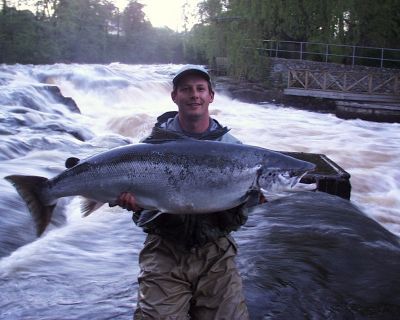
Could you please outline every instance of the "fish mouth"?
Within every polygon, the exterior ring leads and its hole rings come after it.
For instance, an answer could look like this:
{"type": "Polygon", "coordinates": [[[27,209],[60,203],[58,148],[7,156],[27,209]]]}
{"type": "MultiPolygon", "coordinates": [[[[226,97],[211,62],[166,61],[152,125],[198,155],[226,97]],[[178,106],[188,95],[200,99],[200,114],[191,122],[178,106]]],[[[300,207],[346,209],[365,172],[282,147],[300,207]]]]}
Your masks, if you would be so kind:
{"type": "Polygon", "coordinates": [[[315,190],[316,188],[316,184],[313,184],[301,183],[302,178],[310,171],[302,171],[302,173],[295,173],[285,172],[278,175],[277,178],[278,179],[280,184],[284,186],[289,190],[293,191],[304,190],[315,190]]]}
{"type": "Polygon", "coordinates": [[[283,170],[274,174],[272,180],[266,188],[261,187],[261,190],[266,197],[270,199],[277,198],[284,196],[287,192],[300,191],[312,191],[318,189],[315,183],[308,184],[301,182],[302,178],[309,172],[315,169],[315,165],[311,163],[304,168],[295,170],[283,170]]]}
{"type": "Polygon", "coordinates": [[[283,171],[285,172],[281,172],[276,175],[276,182],[274,182],[282,187],[289,189],[293,188],[296,184],[298,184],[303,177],[307,172],[301,171],[303,172],[287,171],[283,171]]]}
{"type": "Polygon", "coordinates": [[[267,189],[261,188],[260,190],[264,196],[268,201],[272,201],[281,198],[289,196],[292,192],[310,191],[314,191],[317,189],[317,185],[315,183],[309,184],[299,182],[307,172],[304,172],[303,174],[296,176],[291,176],[286,173],[282,173],[277,175],[275,181],[271,183],[267,189]]]}

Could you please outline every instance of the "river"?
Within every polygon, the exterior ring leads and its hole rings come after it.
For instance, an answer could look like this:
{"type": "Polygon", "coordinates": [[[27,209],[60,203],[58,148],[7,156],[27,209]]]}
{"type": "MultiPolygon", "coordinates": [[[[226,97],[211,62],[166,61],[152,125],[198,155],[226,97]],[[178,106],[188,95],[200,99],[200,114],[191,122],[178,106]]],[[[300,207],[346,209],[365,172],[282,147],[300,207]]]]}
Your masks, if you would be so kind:
{"type": "MultiPolygon", "coordinates": [[[[231,129],[231,133],[245,143],[282,151],[321,153],[327,156],[351,174],[352,193],[350,201],[318,192],[299,192],[270,202],[254,210],[245,226],[233,235],[239,244],[238,265],[243,278],[251,319],[398,319],[400,312],[400,243],[400,125],[340,119],[331,114],[311,112],[267,103],[253,104],[233,100],[221,90],[216,91],[216,99],[210,107],[212,115],[231,129]]],[[[172,75],[179,69],[179,65],[127,65],[115,63],[107,65],[64,64],[46,65],[0,65],[0,178],[12,174],[31,174],[51,177],[63,170],[65,159],[71,156],[81,158],[121,145],[138,142],[148,134],[158,114],[177,109],[170,97],[172,75]],[[74,112],[73,102],[56,95],[58,87],[63,96],[72,98],[81,112],[74,112]]],[[[133,223],[129,211],[105,206],[86,218],[81,217],[79,199],[64,199],[57,208],[50,227],[40,238],[36,237],[33,221],[21,199],[7,181],[0,179],[0,319],[131,319],[136,302],[138,265],[137,261],[145,236],[133,223]]]]}

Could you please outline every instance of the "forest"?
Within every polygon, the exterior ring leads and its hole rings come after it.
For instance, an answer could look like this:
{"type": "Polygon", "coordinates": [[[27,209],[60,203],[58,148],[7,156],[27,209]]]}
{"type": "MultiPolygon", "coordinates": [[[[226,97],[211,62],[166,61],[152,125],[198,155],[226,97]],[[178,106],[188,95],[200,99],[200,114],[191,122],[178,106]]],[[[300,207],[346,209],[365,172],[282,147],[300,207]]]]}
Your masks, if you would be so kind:
{"type": "Polygon", "coordinates": [[[395,0],[207,0],[199,2],[196,13],[197,22],[189,31],[186,27],[184,32],[176,32],[167,28],[154,28],[148,20],[143,10],[144,6],[140,0],[130,0],[124,10],[120,11],[110,0],[19,0],[35,9],[29,10],[21,10],[13,6],[14,2],[2,0],[0,15],[0,63],[49,64],[60,62],[69,63],[106,63],[118,61],[124,63],[199,63],[212,65],[217,57],[223,57],[229,61],[231,75],[244,73],[256,78],[260,63],[265,63],[268,58],[262,40],[270,40],[327,43],[331,44],[400,49],[400,0],[395,0]]]}

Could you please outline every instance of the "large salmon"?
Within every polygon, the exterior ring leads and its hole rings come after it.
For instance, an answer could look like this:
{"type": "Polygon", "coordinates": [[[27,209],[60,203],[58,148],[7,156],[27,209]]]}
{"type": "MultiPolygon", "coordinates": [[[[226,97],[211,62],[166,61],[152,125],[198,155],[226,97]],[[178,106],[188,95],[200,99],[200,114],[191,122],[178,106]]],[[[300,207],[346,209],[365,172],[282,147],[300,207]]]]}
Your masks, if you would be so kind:
{"type": "Polygon", "coordinates": [[[39,236],[43,233],[51,218],[52,212],[59,198],[79,195],[86,198],[82,207],[84,215],[89,214],[105,203],[113,205],[122,192],[132,192],[135,196],[138,205],[146,209],[156,209],[162,212],[193,214],[216,212],[237,206],[245,201],[249,190],[266,190],[287,188],[298,182],[304,173],[313,169],[314,165],[268,149],[246,145],[188,139],[184,139],[153,144],[138,144],[119,147],[93,156],[81,161],[67,160],[67,169],[51,179],[35,176],[11,175],[4,178],[13,184],[26,203],[35,221],[39,236]]]}

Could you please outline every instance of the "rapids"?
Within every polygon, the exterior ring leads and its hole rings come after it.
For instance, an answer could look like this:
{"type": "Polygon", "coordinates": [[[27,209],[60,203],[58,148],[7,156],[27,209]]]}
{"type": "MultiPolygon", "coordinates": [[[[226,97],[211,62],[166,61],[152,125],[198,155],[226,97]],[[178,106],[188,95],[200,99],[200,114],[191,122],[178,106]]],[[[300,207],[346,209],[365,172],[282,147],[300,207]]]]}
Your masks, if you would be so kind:
{"type": "MultiPolygon", "coordinates": [[[[238,265],[244,280],[245,292],[252,319],[397,319],[400,313],[400,243],[400,125],[340,119],[331,114],[315,113],[266,103],[257,105],[233,100],[217,87],[216,98],[210,112],[219,122],[231,128],[231,133],[245,143],[282,151],[323,153],[351,174],[352,193],[350,202],[327,194],[302,191],[270,202],[252,211],[247,225],[233,235],[239,244],[238,265]]],[[[65,159],[72,156],[82,158],[116,146],[137,142],[148,134],[157,116],[164,112],[177,109],[170,97],[172,75],[180,65],[127,65],[114,63],[109,65],[0,65],[0,178],[12,174],[31,174],[51,177],[63,170],[65,159]],[[59,88],[63,96],[72,98],[79,109],[79,114],[71,101],[58,95],[54,85],[59,88]]],[[[42,237],[36,238],[34,225],[25,205],[9,183],[0,179],[0,319],[131,319],[136,301],[138,265],[138,255],[146,235],[132,223],[129,211],[105,206],[86,218],[81,217],[78,199],[64,199],[56,211],[50,228],[42,237]]]]}

